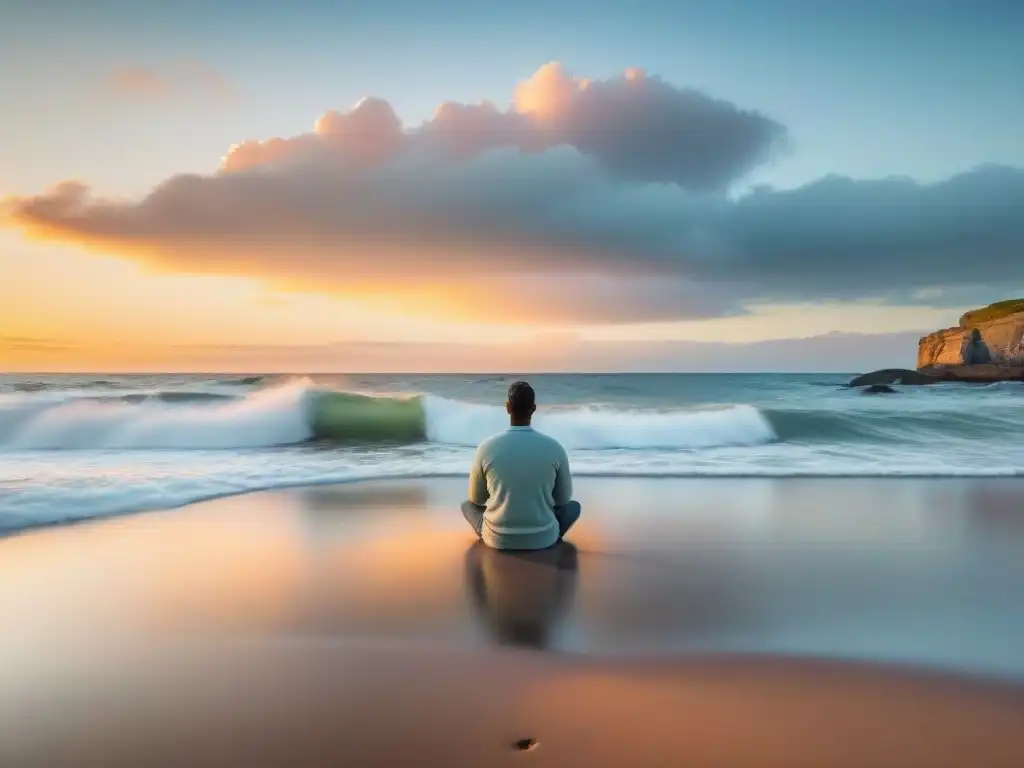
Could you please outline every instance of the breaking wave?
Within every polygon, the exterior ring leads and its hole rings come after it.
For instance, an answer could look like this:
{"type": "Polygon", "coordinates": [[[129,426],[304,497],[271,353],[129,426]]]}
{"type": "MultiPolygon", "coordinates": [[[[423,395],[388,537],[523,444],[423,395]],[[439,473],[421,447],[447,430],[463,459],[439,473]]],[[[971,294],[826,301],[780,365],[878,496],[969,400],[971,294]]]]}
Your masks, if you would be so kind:
{"type": "MultiPolygon", "coordinates": [[[[224,394],[169,391],[98,397],[41,398],[23,395],[0,396],[0,447],[11,449],[173,449],[254,448],[314,441],[373,443],[431,442],[456,446],[472,446],[508,425],[503,407],[462,402],[431,395],[388,397],[318,390],[305,380],[233,397],[224,394]]],[[[562,441],[569,449],[686,449],[762,444],[778,439],[767,417],[754,406],[737,405],[715,409],[652,411],[581,407],[554,409],[537,414],[536,427],[562,441]]]]}
{"type": "MultiPolygon", "coordinates": [[[[277,386],[243,392],[166,390],[97,395],[88,391],[75,394],[47,391],[0,394],[0,449],[217,449],[265,447],[310,442],[371,445],[427,443],[471,447],[508,425],[504,407],[459,401],[433,395],[379,396],[319,389],[306,378],[277,386]]],[[[1017,429],[1017,410],[968,411],[961,408],[842,407],[833,402],[831,408],[765,409],[743,404],[699,409],[649,409],[588,406],[556,407],[542,410],[535,418],[536,428],[560,440],[571,450],[631,449],[677,450],[760,445],[775,442],[800,443],[889,443],[927,441],[943,435],[979,439],[1017,429]]]]}

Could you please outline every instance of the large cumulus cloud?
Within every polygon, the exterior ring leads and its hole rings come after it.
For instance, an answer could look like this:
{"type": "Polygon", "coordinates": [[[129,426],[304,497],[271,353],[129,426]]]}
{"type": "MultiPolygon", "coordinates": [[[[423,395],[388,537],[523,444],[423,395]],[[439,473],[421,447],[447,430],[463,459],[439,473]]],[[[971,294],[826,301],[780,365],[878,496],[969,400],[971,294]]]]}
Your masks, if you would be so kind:
{"type": "Polygon", "coordinates": [[[782,125],[755,111],[745,110],[694,90],[677,88],[636,68],[605,82],[572,77],[560,64],[551,62],[517,87],[512,106],[504,111],[488,101],[475,104],[441,103],[432,119],[407,131],[387,101],[367,97],[348,112],[327,111],[317,122],[312,133],[288,139],[250,140],[233,147],[223,160],[222,169],[231,172],[257,167],[276,167],[293,162],[312,161],[353,169],[376,165],[414,150],[448,160],[468,160],[488,150],[507,148],[534,153],[566,145],[593,159],[604,169],[621,179],[668,182],[696,190],[721,190],[785,145],[786,133],[782,125]]]}
{"type": "Polygon", "coordinates": [[[1024,171],[990,165],[930,186],[899,178],[861,182],[833,176],[794,190],[760,189],[737,199],[721,193],[783,142],[785,130],[766,117],[632,71],[608,81],[578,80],[551,64],[518,87],[512,106],[443,104],[427,124],[406,129],[385,100],[365,99],[349,112],[327,112],[309,135],[236,145],[213,174],[171,177],[139,201],[122,202],[99,199],[83,183],[67,182],[42,195],[8,201],[9,219],[36,236],[73,241],[142,258],[159,269],[264,276],[287,286],[355,295],[399,289],[417,293],[419,307],[470,316],[619,321],[713,316],[740,312],[752,302],[876,298],[905,301],[922,289],[1024,283],[1024,171]]]}

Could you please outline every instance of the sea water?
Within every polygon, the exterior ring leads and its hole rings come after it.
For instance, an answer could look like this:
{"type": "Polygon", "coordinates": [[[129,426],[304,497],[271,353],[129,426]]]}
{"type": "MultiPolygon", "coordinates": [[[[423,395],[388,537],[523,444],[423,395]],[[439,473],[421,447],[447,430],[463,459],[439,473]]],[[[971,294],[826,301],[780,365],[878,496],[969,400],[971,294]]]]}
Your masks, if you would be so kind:
{"type": "MultiPolygon", "coordinates": [[[[516,375],[146,375],[0,375],[0,531],[169,507],[243,491],[377,478],[466,474],[476,443],[507,425],[504,403],[506,388],[516,375]]],[[[566,444],[575,476],[1012,476],[1024,473],[1024,384],[943,384],[924,387],[897,387],[897,394],[870,396],[844,386],[849,374],[621,374],[617,375],[530,375],[540,401],[535,426],[566,444]]]]}

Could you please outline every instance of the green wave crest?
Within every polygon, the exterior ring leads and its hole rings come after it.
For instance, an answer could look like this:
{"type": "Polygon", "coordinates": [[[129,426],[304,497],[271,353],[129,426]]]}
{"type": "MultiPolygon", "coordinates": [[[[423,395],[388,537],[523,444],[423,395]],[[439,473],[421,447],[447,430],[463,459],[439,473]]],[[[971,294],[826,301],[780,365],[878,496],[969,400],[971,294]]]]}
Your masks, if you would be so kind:
{"type": "Polygon", "coordinates": [[[426,439],[426,420],[422,396],[406,397],[380,397],[338,392],[321,392],[314,398],[311,409],[311,426],[315,439],[360,442],[416,442],[426,439]]]}

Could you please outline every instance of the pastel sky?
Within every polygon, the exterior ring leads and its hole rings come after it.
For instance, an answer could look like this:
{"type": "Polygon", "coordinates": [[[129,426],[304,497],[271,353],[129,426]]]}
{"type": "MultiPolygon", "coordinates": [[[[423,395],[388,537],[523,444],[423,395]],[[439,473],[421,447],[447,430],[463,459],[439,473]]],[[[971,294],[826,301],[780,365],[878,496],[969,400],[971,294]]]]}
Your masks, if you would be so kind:
{"type": "Polygon", "coordinates": [[[512,370],[850,370],[913,363],[919,334],[954,323],[964,309],[1024,293],[1024,3],[1008,0],[832,3],[808,0],[501,3],[382,0],[373,3],[0,1],[0,370],[441,371],[512,370]]]}

